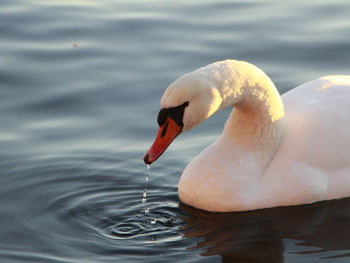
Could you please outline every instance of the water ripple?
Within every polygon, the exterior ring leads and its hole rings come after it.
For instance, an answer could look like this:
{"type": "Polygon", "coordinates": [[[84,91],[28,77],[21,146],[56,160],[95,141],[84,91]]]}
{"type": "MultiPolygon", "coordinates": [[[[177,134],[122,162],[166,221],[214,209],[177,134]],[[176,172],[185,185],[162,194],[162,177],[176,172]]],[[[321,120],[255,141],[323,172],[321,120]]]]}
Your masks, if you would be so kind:
{"type": "MultiPolygon", "coordinates": [[[[39,191],[42,197],[46,196],[45,221],[41,224],[55,224],[57,229],[67,228],[80,229],[82,236],[94,233],[94,239],[99,237],[106,240],[130,240],[145,239],[150,242],[164,240],[171,242],[181,239],[181,234],[176,232],[183,223],[179,216],[177,192],[176,187],[162,187],[162,191],[149,190],[147,204],[142,204],[143,180],[133,183],[128,182],[125,177],[134,176],[144,179],[141,173],[126,170],[118,165],[111,169],[105,170],[107,159],[102,158],[93,164],[89,161],[88,168],[83,164],[73,169],[68,167],[61,171],[61,178],[56,177],[42,182],[39,191]],[[51,193],[54,188],[56,194],[48,199],[46,195],[51,193]],[[102,162],[104,167],[98,168],[102,162]],[[90,166],[95,167],[93,171],[90,166]],[[144,212],[147,206],[148,211],[144,212]]],[[[56,169],[46,163],[45,173],[50,173],[50,169],[56,169]]],[[[56,163],[62,166],[64,162],[56,160],[56,163]]],[[[62,233],[56,233],[60,238],[62,233]]],[[[23,186],[30,187],[25,183],[23,186]]]]}

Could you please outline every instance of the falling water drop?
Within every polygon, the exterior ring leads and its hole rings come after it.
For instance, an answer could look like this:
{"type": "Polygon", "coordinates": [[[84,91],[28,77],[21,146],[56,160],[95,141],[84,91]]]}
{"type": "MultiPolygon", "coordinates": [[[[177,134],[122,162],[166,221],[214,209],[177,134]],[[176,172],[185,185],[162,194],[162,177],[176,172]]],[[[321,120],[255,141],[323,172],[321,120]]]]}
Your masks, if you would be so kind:
{"type": "MultiPolygon", "coordinates": [[[[147,164],[147,169],[146,178],[145,185],[143,193],[142,204],[145,204],[146,205],[147,192],[147,188],[149,177],[149,173],[150,165],[147,164]]],[[[149,212],[149,208],[145,207],[144,212],[144,213],[148,213],[149,212]]]]}

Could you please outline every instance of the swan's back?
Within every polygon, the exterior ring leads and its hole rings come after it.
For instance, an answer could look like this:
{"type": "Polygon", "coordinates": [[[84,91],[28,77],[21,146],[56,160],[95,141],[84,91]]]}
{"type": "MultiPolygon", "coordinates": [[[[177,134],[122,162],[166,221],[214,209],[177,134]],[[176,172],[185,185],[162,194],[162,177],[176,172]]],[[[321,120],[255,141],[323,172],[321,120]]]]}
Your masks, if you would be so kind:
{"type": "Polygon", "coordinates": [[[270,186],[270,191],[276,190],[280,183],[294,186],[288,189],[283,188],[283,194],[289,196],[297,203],[308,194],[310,202],[317,200],[339,198],[350,195],[350,76],[328,76],[304,84],[288,92],[282,96],[285,108],[284,125],[285,129],[279,150],[265,173],[266,185],[270,186]]]}

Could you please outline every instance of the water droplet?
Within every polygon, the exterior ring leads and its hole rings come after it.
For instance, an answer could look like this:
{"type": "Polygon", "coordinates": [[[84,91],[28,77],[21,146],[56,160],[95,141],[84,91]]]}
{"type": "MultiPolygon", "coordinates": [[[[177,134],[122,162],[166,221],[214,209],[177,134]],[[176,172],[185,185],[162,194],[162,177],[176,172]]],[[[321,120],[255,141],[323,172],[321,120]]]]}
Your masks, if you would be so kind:
{"type": "Polygon", "coordinates": [[[147,188],[149,177],[149,171],[150,167],[151,166],[147,165],[147,169],[146,178],[145,185],[143,193],[142,204],[144,204],[144,211],[143,209],[142,214],[147,214],[149,212],[149,208],[146,207],[147,197],[147,188]]]}
{"type": "Polygon", "coordinates": [[[143,193],[143,197],[142,202],[144,205],[146,202],[147,192],[147,188],[149,177],[149,170],[150,166],[148,165],[147,164],[147,169],[146,178],[145,185],[143,193]]]}

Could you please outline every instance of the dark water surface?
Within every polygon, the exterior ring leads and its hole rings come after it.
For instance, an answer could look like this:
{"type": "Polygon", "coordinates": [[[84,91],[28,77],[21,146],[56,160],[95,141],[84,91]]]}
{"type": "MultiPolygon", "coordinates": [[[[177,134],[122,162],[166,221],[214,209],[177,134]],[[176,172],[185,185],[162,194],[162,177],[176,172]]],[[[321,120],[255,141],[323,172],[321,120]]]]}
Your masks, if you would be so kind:
{"type": "Polygon", "coordinates": [[[151,167],[146,207],[150,208],[149,214],[142,213],[145,207],[141,202],[146,172],[142,156],[153,140],[157,129],[156,118],[162,93],[169,83],[182,74],[215,61],[230,58],[246,60],[260,66],[273,80],[282,93],[306,81],[328,74],[349,74],[350,58],[350,4],[349,0],[331,1],[181,1],[43,0],[1,0],[0,8],[0,262],[185,262],[350,262],[350,200],[346,199],[303,206],[238,213],[216,214],[195,210],[180,203],[177,194],[177,182],[185,165],[220,133],[229,111],[220,113],[192,131],[178,138],[172,147],[151,167]]]}

